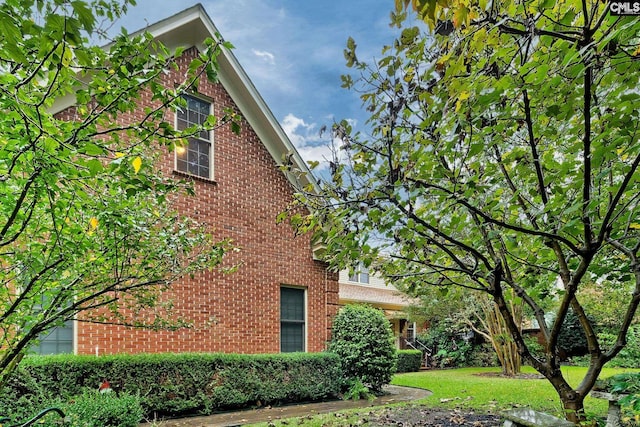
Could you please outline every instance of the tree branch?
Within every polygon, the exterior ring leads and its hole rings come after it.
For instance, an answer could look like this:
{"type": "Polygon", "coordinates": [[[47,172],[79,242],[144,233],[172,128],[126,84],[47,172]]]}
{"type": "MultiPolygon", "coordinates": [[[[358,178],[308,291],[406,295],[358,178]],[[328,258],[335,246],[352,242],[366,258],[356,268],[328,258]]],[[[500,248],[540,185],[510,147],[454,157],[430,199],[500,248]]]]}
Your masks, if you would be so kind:
{"type": "Polygon", "coordinates": [[[504,222],[496,219],[492,217],[475,207],[455,193],[441,186],[429,183],[413,178],[408,178],[406,179],[424,188],[430,189],[429,188],[441,191],[455,199],[457,203],[459,203],[466,207],[469,211],[474,213],[481,217],[484,220],[500,227],[523,233],[529,235],[542,237],[554,241],[554,240],[562,243],[568,247],[577,255],[582,255],[583,251],[570,241],[567,239],[559,235],[537,230],[533,230],[504,222]]]}
{"type": "Polygon", "coordinates": [[[33,172],[27,180],[18,198],[14,207],[5,224],[0,232],[0,247],[4,246],[11,242],[11,239],[9,242],[3,241],[9,230],[13,225],[25,199],[31,187],[34,183],[37,177],[41,174],[42,170],[40,167],[36,167],[35,171],[33,172]]]}

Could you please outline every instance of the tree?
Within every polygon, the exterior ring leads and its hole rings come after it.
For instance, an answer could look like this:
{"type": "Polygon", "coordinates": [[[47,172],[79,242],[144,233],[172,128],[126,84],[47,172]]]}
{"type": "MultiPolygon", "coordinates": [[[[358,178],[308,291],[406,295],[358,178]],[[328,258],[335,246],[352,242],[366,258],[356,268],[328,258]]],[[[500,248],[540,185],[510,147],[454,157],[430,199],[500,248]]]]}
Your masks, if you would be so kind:
{"type": "MultiPolygon", "coordinates": [[[[183,82],[167,84],[161,78],[174,68],[181,51],[170,52],[147,33],[131,36],[124,31],[108,40],[104,30],[135,1],[6,0],[0,6],[0,92],[0,256],[0,388],[27,350],[45,332],[69,319],[94,322],[108,322],[143,327],[177,327],[182,321],[163,316],[170,304],[160,296],[176,278],[218,265],[228,244],[214,241],[201,224],[175,214],[169,200],[190,189],[188,185],[163,176],[154,163],[158,150],[171,149],[202,129],[194,126],[180,131],[173,128],[171,110],[185,104],[181,94],[197,89],[198,78],[216,78],[216,57],[222,45],[209,39],[208,50],[193,61],[183,82]],[[70,96],[75,97],[74,107],[58,112],[55,102],[70,96]],[[139,102],[142,95],[150,97],[154,103],[140,112],[139,102]],[[98,47],[88,41],[108,42],[105,48],[98,47]]],[[[210,129],[217,123],[211,116],[202,127],[210,129]]]]}
{"type": "MultiPolygon", "coordinates": [[[[419,296],[419,304],[410,308],[410,313],[428,319],[430,333],[433,328],[441,329],[440,324],[447,325],[452,322],[459,329],[458,333],[464,330],[472,330],[480,335],[489,343],[495,351],[504,375],[513,376],[520,373],[522,364],[520,356],[501,316],[487,296],[476,292],[466,292],[462,288],[422,287],[416,290],[413,283],[409,282],[409,289],[400,288],[400,290],[413,296],[419,296]]],[[[516,323],[521,326],[523,322],[522,302],[516,298],[510,298],[509,302],[511,311],[515,314],[516,323]],[[517,308],[515,304],[521,305],[517,308]]]]}
{"type": "Polygon", "coordinates": [[[368,266],[377,261],[380,273],[389,280],[411,282],[413,286],[458,286],[486,293],[498,310],[521,356],[552,383],[570,420],[577,421],[583,412],[583,402],[604,365],[625,347],[627,333],[640,300],[640,190],[639,95],[640,55],[637,17],[612,16],[605,3],[596,1],[473,1],[399,0],[392,21],[401,26],[407,9],[415,9],[428,25],[427,35],[417,27],[406,27],[375,64],[369,65],[358,59],[355,40],[349,39],[344,55],[360,76],[343,76],[343,86],[358,90],[370,117],[371,135],[356,134],[345,120],[334,126],[334,136],[341,149],[330,165],[332,175],[319,196],[308,192],[300,198],[313,207],[313,216],[291,218],[301,229],[313,229],[326,245],[327,258],[336,265],[347,265],[357,258],[368,266]],[[577,294],[584,283],[605,279],[622,287],[631,286],[618,320],[616,342],[604,348],[577,294]],[[574,387],[567,382],[560,369],[558,337],[570,307],[578,318],[588,342],[590,366],[583,380],[574,387]],[[527,346],[508,300],[513,292],[540,325],[545,351],[534,355],[527,346]],[[549,298],[558,298],[554,322],[547,327],[543,309],[549,298]]]}

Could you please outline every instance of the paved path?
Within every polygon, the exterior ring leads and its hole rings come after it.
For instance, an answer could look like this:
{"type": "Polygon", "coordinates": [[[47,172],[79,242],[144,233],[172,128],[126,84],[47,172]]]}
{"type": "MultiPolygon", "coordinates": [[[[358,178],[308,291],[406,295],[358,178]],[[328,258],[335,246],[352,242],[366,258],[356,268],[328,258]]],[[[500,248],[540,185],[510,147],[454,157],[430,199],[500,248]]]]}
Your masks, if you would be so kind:
{"type": "Polygon", "coordinates": [[[141,427],[212,427],[237,426],[280,419],[334,412],[347,409],[379,406],[393,403],[417,400],[425,398],[432,394],[430,391],[422,389],[390,385],[385,387],[386,394],[371,401],[364,400],[356,401],[351,400],[347,401],[338,400],[336,401],[290,405],[277,407],[271,407],[233,412],[220,413],[208,416],[184,418],[171,420],[159,421],[154,424],[150,423],[141,424],[141,427]]]}

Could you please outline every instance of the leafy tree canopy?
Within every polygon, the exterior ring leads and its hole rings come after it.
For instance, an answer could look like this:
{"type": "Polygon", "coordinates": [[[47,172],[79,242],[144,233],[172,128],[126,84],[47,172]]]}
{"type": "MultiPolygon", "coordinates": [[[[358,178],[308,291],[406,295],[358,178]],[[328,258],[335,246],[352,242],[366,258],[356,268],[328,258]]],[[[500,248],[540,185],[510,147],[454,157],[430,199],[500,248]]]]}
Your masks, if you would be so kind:
{"type": "Polygon", "coordinates": [[[575,419],[602,366],[620,351],[640,298],[640,173],[640,144],[638,140],[640,120],[640,23],[636,17],[611,16],[605,2],[586,0],[471,1],[399,0],[391,20],[402,27],[406,13],[416,11],[429,26],[425,34],[419,27],[404,27],[400,37],[382,50],[382,57],[371,65],[358,60],[356,41],[350,38],[344,55],[356,75],[343,77],[343,86],[359,92],[370,116],[371,135],[355,134],[346,121],[334,126],[334,138],[340,149],[331,163],[332,176],[320,196],[308,193],[300,198],[314,207],[314,216],[292,218],[299,227],[314,229],[326,245],[328,259],[340,267],[357,260],[376,267],[388,280],[404,283],[404,288],[460,286],[488,293],[499,310],[522,356],[553,383],[570,418],[575,419]],[[583,283],[603,279],[634,289],[626,295],[618,324],[618,339],[612,347],[602,347],[576,293],[583,283]],[[582,384],[569,386],[561,374],[557,351],[559,331],[571,306],[587,337],[592,364],[582,384]],[[543,355],[534,356],[527,348],[509,304],[510,297],[522,300],[541,326],[546,345],[543,355]],[[556,321],[547,328],[543,316],[549,297],[558,298],[556,321]]]}
{"type": "MultiPolygon", "coordinates": [[[[178,216],[169,205],[172,194],[189,190],[188,186],[163,176],[154,164],[156,152],[172,148],[200,130],[196,126],[180,131],[173,128],[173,115],[167,112],[182,105],[181,94],[196,88],[199,77],[216,79],[216,57],[222,47],[211,39],[207,43],[210,48],[192,63],[183,81],[163,86],[161,77],[178,68],[174,60],[181,52],[170,52],[146,32],[132,36],[123,31],[107,40],[105,31],[134,1],[5,0],[0,5],[0,171],[0,361],[0,385],[31,344],[43,332],[85,311],[79,319],[97,322],[107,321],[149,327],[176,326],[176,321],[152,315],[137,320],[136,313],[155,306],[161,314],[158,296],[176,278],[219,264],[227,243],[215,243],[199,223],[178,216]],[[60,113],[55,103],[72,96],[74,107],[60,113]],[[140,107],[142,94],[149,94],[154,104],[140,107]],[[95,46],[95,41],[108,44],[103,48],[95,46]]],[[[203,127],[210,129],[217,124],[212,116],[203,127]]]]}

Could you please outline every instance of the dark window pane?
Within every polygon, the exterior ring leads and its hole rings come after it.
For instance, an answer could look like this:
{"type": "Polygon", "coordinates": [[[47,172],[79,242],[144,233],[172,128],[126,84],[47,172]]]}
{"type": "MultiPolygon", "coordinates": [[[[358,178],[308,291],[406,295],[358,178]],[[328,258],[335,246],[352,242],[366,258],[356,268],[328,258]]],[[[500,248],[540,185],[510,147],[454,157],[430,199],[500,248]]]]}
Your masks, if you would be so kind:
{"type": "Polygon", "coordinates": [[[189,161],[191,162],[188,162],[188,172],[194,175],[198,175],[199,168],[197,162],[193,161],[189,161]]]}
{"type": "Polygon", "coordinates": [[[281,291],[280,311],[281,315],[281,352],[305,351],[304,345],[305,337],[305,293],[304,289],[287,288],[283,287],[281,291]]]}
{"type": "Polygon", "coordinates": [[[286,288],[281,288],[281,319],[286,320],[293,320],[304,321],[304,290],[300,289],[286,288]]]}
{"type": "Polygon", "coordinates": [[[358,265],[358,270],[354,272],[355,273],[349,276],[349,281],[362,283],[367,284],[369,283],[369,272],[367,268],[361,265],[359,267],[358,265]]]}
{"type": "Polygon", "coordinates": [[[57,346],[55,342],[42,342],[40,345],[40,349],[39,354],[44,355],[58,354],[57,353],[57,346]]]}
{"type": "Polygon", "coordinates": [[[40,339],[39,345],[32,347],[32,351],[37,354],[44,355],[50,354],[69,353],[73,353],[73,321],[66,321],[63,326],[57,327],[52,330],[45,336],[40,339]]]}
{"type": "Polygon", "coordinates": [[[195,139],[190,139],[188,145],[188,146],[176,149],[176,164],[177,170],[204,177],[209,179],[210,161],[210,143],[207,141],[203,141],[195,139]]]}
{"type": "Polygon", "coordinates": [[[59,340],[68,341],[72,340],[73,336],[73,328],[69,327],[64,327],[62,328],[56,328],[57,336],[58,334],[57,339],[59,340]]]}
{"type": "Polygon", "coordinates": [[[304,324],[292,324],[284,322],[281,325],[281,352],[289,352],[304,351],[304,324]]]}

